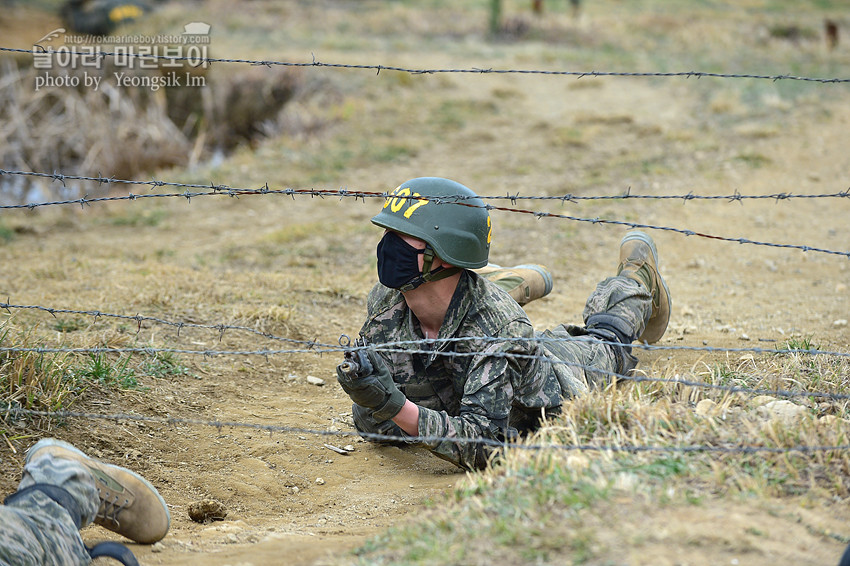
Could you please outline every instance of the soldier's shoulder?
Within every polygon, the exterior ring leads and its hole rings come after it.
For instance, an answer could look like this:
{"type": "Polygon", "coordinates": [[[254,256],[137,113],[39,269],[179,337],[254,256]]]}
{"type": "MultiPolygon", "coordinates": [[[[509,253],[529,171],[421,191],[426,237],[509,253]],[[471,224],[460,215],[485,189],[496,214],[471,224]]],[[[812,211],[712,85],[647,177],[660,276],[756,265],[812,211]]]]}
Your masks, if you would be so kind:
{"type": "Polygon", "coordinates": [[[388,288],[380,283],[376,283],[370,291],[367,297],[367,312],[369,319],[377,316],[393,308],[403,301],[403,296],[401,292],[395,289],[388,288]]]}
{"type": "Polygon", "coordinates": [[[532,327],[525,311],[511,296],[489,280],[472,273],[469,282],[471,292],[474,296],[474,309],[480,324],[485,325],[489,331],[512,326],[518,325],[532,327]]]}

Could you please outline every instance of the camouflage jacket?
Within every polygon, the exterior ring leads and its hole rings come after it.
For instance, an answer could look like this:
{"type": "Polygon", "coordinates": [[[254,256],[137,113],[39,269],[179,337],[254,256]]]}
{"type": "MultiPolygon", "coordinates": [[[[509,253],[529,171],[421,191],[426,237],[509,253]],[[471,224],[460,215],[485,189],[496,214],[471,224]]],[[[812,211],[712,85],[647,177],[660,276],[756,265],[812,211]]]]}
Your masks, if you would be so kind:
{"type": "MultiPolygon", "coordinates": [[[[522,308],[502,290],[470,271],[464,271],[450,304],[436,343],[431,345],[414,344],[395,348],[415,351],[387,352],[379,349],[402,394],[419,406],[419,437],[482,438],[499,441],[515,437],[517,432],[534,427],[544,413],[558,413],[561,403],[561,388],[550,364],[534,357],[545,354],[535,341],[523,340],[535,337],[532,325],[522,308]],[[470,340],[438,341],[466,337],[470,340]]],[[[368,296],[368,318],[360,334],[373,344],[405,341],[421,341],[424,337],[418,321],[408,307],[401,292],[377,284],[368,296]]],[[[466,469],[485,467],[493,447],[481,444],[434,440],[424,443],[433,453],[466,469]]]]}

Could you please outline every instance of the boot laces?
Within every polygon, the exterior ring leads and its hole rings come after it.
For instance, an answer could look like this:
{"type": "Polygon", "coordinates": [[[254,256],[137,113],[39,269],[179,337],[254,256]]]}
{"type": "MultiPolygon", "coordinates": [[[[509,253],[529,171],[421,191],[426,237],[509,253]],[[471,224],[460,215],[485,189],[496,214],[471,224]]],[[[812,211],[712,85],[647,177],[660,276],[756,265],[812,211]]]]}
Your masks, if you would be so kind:
{"type": "Polygon", "coordinates": [[[108,491],[104,495],[99,492],[101,503],[96,515],[96,518],[103,522],[108,521],[112,522],[116,527],[120,525],[118,516],[130,502],[125,498],[122,502],[119,495],[116,493],[113,499],[108,491]]]}

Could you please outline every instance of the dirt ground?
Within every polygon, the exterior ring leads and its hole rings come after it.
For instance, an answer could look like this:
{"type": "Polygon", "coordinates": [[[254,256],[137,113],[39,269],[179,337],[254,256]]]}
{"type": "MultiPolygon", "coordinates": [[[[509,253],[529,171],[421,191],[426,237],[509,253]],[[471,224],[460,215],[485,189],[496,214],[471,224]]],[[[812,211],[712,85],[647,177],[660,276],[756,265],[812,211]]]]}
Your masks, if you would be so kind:
{"type": "MultiPolygon", "coordinates": [[[[429,500],[438,503],[466,474],[422,450],[379,447],[334,433],[352,431],[348,400],[334,380],[335,355],[302,354],[262,356],[181,356],[191,375],[140,378],[147,391],[89,393],[73,410],[291,427],[306,430],[273,432],[243,427],[73,419],[51,432],[94,455],[136,469],[160,489],[172,512],[172,532],[157,545],[132,547],[142,563],[168,565],[307,565],[346,561],[345,553],[400,521],[412,521],[429,500]],[[188,505],[209,497],[227,505],[226,519],[202,525],[188,519],[188,505]],[[324,445],[355,448],[342,456],[324,445]]],[[[720,80],[577,79],[513,75],[415,76],[410,87],[383,73],[357,103],[357,114],[369,117],[397,105],[398,117],[380,122],[408,143],[430,118],[416,110],[423,92],[468,105],[473,116],[452,127],[447,136],[417,144],[415,153],[380,163],[351,163],[324,186],[387,190],[412,177],[430,174],[455,178],[483,195],[621,194],[696,195],[837,193],[848,189],[850,93],[844,85],[810,85],[830,94],[787,102],[780,93],[762,98],[754,111],[720,80]]],[[[176,321],[247,324],[278,335],[335,345],[341,334],[355,335],[363,319],[365,295],[374,279],[374,246],[380,233],[367,222],[380,202],[255,196],[98,205],[84,210],[5,211],[2,218],[17,236],[0,250],[4,271],[0,295],[14,303],[152,316],[176,321]]],[[[850,341],[847,256],[730,242],[649,228],[657,243],[675,306],[670,327],[660,346],[773,349],[791,337],[810,337],[822,350],[845,351],[850,341]]],[[[850,534],[848,502],[820,496],[756,503],[737,498],[709,500],[699,506],[656,511],[644,501],[623,500],[614,525],[602,524],[618,564],[836,564],[850,534]]],[[[850,203],[847,198],[750,201],[594,201],[571,204],[519,201],[515,207],[689,230],[703,234],[848,252],[850,203]]],[[[612,272],[623,227],[494,211],[493,261],[504,264],[543,262],[555,274],[555,292],[526,308],[538,329],[579,320],[584,300],[596,281],[612,272]]],[[[139,332],[115,322],[78,317],[91,324],[85,331],[107,344],[230,350],[291,347],[246,333],[181,329],[145,323],[139,332]]],[[[233,159],[214,179],[235,186],[288,185],[287,169],[308,153],[325,151],[334,135],[369,135],[344,122],[297,149],[271,141],[233,159]]],[[[681,350],[638,351],[647,374],[693,377],[717,362],[738,363],[748,353],[681,350]]],[[[14,490],[31,436],[0,447],[3,494],[14,490]]],[[[439,54],[406,59],[402,53],[398,65],[445,67],[439,54]]],[[[105,539],[110,534],[94,526],[83,533],[88,542],[105,539]]],[[[23,313],[21,320],[52,324],[48,314],[23,313]]],[[[457,56],[451,65],[474,67],[481,62],[457,56]]],[[[504,66],[528,61],[528,54],[513,53],[504,66]]]]}

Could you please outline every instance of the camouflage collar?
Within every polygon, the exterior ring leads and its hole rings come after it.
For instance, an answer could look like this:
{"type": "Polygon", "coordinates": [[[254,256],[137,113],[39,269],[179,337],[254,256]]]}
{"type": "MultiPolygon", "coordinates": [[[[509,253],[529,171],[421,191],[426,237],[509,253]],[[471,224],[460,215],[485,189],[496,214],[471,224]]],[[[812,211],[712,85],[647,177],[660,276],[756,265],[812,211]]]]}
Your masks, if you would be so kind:
{"type": "MultiPolygon", "coordinates": [[[[470,293],[471,280],[470,271],[463,269],[459,280],[440,329],[438,338],[449,338],[454,337],[470,309],[472,302],[472,293],[470,293]]],[[[441,345],[444,347],[449,343],[445,343],[441,345]]]]}
{"type": "MultiPolygon", "coordinates": [[[[451,338],[457,333],[472,304],[472,300],[470,291],[471,279],[468,270],[463,269],[457,286],[450,302],[444,319],[439,331],[438,339],[451,338]]],[[[407,325],[406,332],[408,340],[421,340],[424,336],[419,322],[411,309],[402,301],[403,308],[407,311],[406,315],[407,325]]],[[[432,347],[426,343],[422,345],[422,349],[445,350],[450,343],[444,342],[432,347]]]]}

